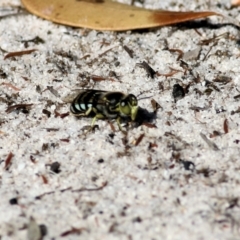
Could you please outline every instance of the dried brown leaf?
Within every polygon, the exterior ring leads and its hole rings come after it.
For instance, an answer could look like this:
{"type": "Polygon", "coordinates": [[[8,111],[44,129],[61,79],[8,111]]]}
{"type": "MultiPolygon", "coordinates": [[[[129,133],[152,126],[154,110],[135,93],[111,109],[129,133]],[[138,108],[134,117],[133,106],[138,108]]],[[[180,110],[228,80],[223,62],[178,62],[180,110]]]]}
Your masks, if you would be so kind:
{"type": "Polygon", "coordinates": [[[214,15],[221,15],[217,13],[209,11],[203,12],[177,12],[158,10],[152,10],[146,9],[111,1],[112,0],[86,0],[82,1],[70,0],[51,0],[51,2],[48,0],[22,0],[22,2],[28,11],[43,18],[58,23],[78,27],[82,27],[99,30],[111,30],[118,31],[134,29],[140,29],[152,27],[156,27],[183,22],[200,18],[208,17],[214,15]]]}
{"type": "Polygon", "coordinates": [[[231,4],[233,5],[231,6],[239,6],[240,4],[240,0],[232,0],[231,4]]]}

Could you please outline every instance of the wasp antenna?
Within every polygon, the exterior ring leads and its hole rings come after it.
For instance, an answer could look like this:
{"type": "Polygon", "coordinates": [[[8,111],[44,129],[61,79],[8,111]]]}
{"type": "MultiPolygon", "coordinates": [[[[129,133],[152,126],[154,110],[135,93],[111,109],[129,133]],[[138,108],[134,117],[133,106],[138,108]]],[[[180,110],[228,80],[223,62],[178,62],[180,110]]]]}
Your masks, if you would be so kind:
{"type": "Polygon", "coordinates": [[[140,96],[147,91],[144,91],[142,92],[136,96],[138,100],[139,96],[140,96]]]}
{"type": "Polygon", "coordinates": [[[143,98],[138,98],[138,102],[140,100],[148,99],[153,97],[153,94],[152,96],[142,97],[143,98]]]}
{"type": "Polygon", "coordinates": [[[136,96],[137,98],[137,99],[142,95],[145,93],[148,93],[152,90],[150,89],[148,90],[147,90],[140,92],[141,93],[136,96]]]}

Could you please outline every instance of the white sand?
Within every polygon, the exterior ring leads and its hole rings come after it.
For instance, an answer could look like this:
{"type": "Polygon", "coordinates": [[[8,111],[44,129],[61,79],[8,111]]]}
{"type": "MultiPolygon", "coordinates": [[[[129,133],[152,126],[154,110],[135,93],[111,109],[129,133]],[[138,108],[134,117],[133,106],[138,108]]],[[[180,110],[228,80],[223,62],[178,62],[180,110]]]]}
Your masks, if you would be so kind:
{"type": "MultiPolygon", "coordinates": [[[[240,108],[240,98],[233,98],[240,94],[239,69],[240,63],[239,30],[220,18],[211,17],[195,31],[193,24],[161,28],[148,31],[114,33],[71,28],[51,23],[29,14],[5,18],[0,20],[0,48],[9,52],[36,49],[37,51],[25,56],[4,59],[5,53],[1,51],[0,62],[0,113],[0,239],[26,239],[30,217],[34,218],[37,224],[44,224],[49,232],[43,239],[61,239],[60,235],[74,228],[80,231],[66,235],[65,239],[134,239],[240,239],[240,205],[238,201],[240,192],[240,146],[239,113],[232,114],[240,108]],[[154,98],[161,106],[152,122],[158,128],[151,128],[144,126],[129,128],[127,137],[117,130],[111,139],[112,130],[107,121],[98,120],[99,130],[84,136],[82,128],[92,122],[90,118],[77,119],[70,115],[64,118],[55,117],[54,111],[65,113],[69,111],[69,105],[62,102],[61,97],[82,85],[85,75],[108,76],[110,71],[114,71],[120,79],[113,77],[115,81],[103,81],[95,83],[95,89],[113,91],[117,90],[137,95],[144,92],[140,97],[152,97],[138,101],[140,106],[152,114],[151,98],[154,98]],[[185,75],[177,54],[168,49],[180,49],[185,53],[201,46],[200,56],[187,61],[189,69],[185,75]],[[157,76],[153,79],[149,78],[144,69],[135,65],[145,60],[156,71],[163,74],[171,72],[170,67],[181,71],[171,77],[157,76]],[[184,98],[175,103],[172,94],[172,87],[177,83],[185,87],[190,84],[189,91],[184,98]],[[5,112],[10,104],[33,104],[27,113],[21,110],[5,112]],[[60,162],[61,173],[56,174],[51,173],[49,163],[60,162]],[[38,37],[44,40],[43,44],[29,43],[26,49],[22,41],[38,37]],[[179,159],[195,163],[195,170],[185,170],[179,159]],[[199,46],[200,42],[222,34],[221,39],[199,46]],[[10,152],[14,155],[9,168],[5,169],[6,159],[10,152]],[[120,44],[128,46],[135,53],[132,59],[120,44]],[[229,81],[226,85],[215,81],[225,76],[229,81]],[[18,198],[18,205],[8,204],[11,198],[18,198]],[[142,141],[135,147],[136,140],[144,133],[142,141]],[[61,57],[57,52],[69,53],[69,57],[61,57]],[[50,117],[43,113],[43,108],[52,113],[50,117]],[[36,200],[37,195],[53,192],[44,196],[36,200]],[[47,90],[48,85],[58,92],[47,90]],[[107,49],[113,49],[101,56],[107,49]],[[77,188],[83,190],[74,192],[77,188]]],[[[230,9],[230,2],[226,1],[177,1],[166,1],[156,4],[154,0],[150,0],[145,3],[146,7],[176,10],[214,10],[239,20],[239,8],[230,9]]],[[[19,1],[1,0],[0,6],[19,5],[19,1]]],[[[94,84],[91,79],[86,87],[91,88],[94,84]]]]}

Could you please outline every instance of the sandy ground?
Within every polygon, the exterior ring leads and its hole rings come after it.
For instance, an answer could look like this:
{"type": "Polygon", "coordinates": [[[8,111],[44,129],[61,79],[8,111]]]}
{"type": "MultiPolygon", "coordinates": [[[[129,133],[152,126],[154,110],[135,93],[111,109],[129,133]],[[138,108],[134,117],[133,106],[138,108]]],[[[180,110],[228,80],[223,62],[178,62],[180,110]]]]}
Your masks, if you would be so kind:
{"type": "MultiPolygon", "coordinates": [[[[74,28],[57,25],[27,13],[1,19],[0,26],[0,156],[0,239],[39,239],[40,230],[47,232],[43,239],[121,239],[125,240],[156,239],[240,239],[240,132],[239,128],[240,118],[240,69],[239,29],[218,17],[212,17],[206,20],[149,30],[117,33],[74,28]],[[68,114],[70,106],[61,100],[77,89],[93,89],[131,93],[138,97],[140,109],[136,124],[126,123],[122,127],[126,133],[119,131],[116,121],[99,120],[97,130],[85,134],[84,128],[92,122],[90,118],[77,118],[68,114]],[[30,54],[4,59],[8,52],[31,50],[37,49],[30,54]],[[145,60],[157,73],[151,78],[144,68],[139,66],[145,60]],[[152,104],[154,100],[160,105],[157,112],[152,104]],[[132,51],[132,57],[126,52],[126,47],[132,51]],[[182,58],[177,50],[184,53],[182,58]],[[176,92],[176,83],[180,86],[176,92]]],[[[174,10],[214,10],[240,21],[239,8],[231,8],[229,1],[200,1],[194,0],[157,2],[150,0],[145,2],[144,7],[174,10]]],[[[1,0],[0,6],[5,8],[10,5],[19,6],[19,1],[1,0]]]]}

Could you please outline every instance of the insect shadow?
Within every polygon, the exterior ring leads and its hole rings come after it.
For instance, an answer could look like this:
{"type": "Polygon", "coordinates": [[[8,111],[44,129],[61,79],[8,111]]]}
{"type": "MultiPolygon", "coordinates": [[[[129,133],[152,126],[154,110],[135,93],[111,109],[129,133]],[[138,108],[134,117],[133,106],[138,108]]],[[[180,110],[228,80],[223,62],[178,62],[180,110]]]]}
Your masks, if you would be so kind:
{"type": "Polygon", "coordinates": [[[153,120],[157,119],[156,118],[156,111],[150,112],[146,109],[139,107],[135,122],[136,122],[138,126],[142,125],[144,123],[148,124],[152,124],[153,120]]]}

